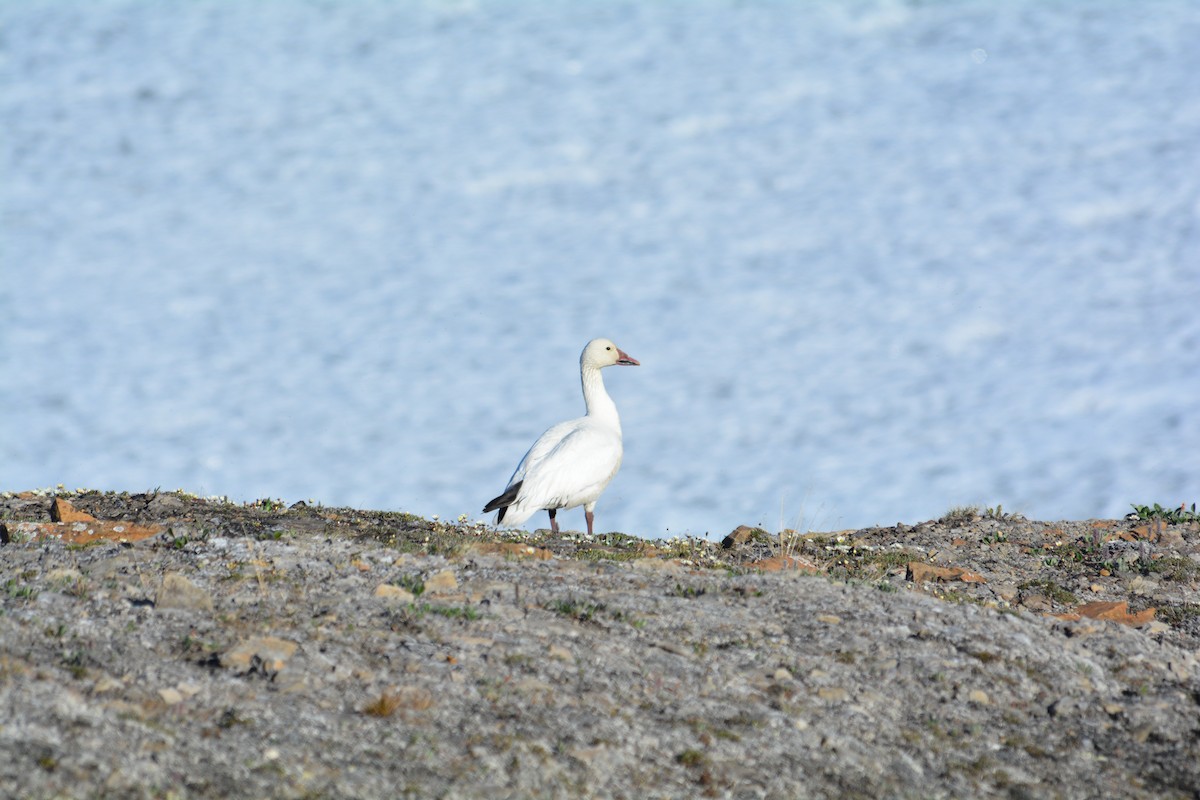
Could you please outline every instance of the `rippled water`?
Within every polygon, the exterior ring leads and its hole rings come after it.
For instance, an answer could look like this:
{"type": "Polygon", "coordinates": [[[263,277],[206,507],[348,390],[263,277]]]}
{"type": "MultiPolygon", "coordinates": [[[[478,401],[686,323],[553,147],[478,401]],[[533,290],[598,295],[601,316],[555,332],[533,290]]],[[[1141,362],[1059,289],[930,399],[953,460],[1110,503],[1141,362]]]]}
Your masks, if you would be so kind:
{"type": "Polygon", "coordinates": [[[597,527],[648,535],[726,532],[738,523],[835,528],[927,519],[961,503],[996,504],[1042,518],[1122,515],[1130,502],[1194,502],[1200,490],[1200,6],[1188,3],[895,2],[721,3],[152,3],[101,1],[0,6],[0,146],[1,364],[0,489],[56,484],[136,490],[159,486],[250,499],[259,495],[477,518],[531,441],[548,425],[582,412],[576,357],[589,337],[610,336],[644,365],[605,373],[625,423],[626,464],[597,507],[597,527]]]}

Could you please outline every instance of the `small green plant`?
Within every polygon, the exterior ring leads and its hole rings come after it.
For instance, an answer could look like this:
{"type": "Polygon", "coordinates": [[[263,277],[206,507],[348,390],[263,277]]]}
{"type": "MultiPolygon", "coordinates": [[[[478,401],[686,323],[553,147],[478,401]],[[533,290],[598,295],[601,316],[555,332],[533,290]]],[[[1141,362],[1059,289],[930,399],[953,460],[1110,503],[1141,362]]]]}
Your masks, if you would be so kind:
{"type": "Polygon", "coordinates": [[[596,615],[607,607],[603,604],[575,600],[573,597],[565,600],[552,601],[544,607],[548,610],[584,622],[592,620],[596,615]]]}
{"type": "Polygon", "coordinates": [[[1197,503],[1192,503],[1190,508],[1182,503],[1179,508],[1167,509],[1156,503],[1152,506],[1131,504],[1137,519],[1144,520],[1161,519],[1169,523],[1174,524],[1200,521],[1200,515],[1197,511],[1197,503]]]}
{"type": "Polygon", "coordinates": [[[422,613],[433,613],[451,619],[463,619],[469,621],[473,621],[480,618],[480,613],[476,608],[469,606],[443,606],[427,604],[422,604],[422,613]]]}
{"type": "Polygon", "coordinates": [[[251,504],[254,507],[260,508],[268,512],[274,512],[282,509],[286,506],[282,500],[273,500],[269,498],[262,498],[255,501],[251,504]]]}
{"type": "Polygon", "coordinates": [[[693,587],[691,586],[685,587],[676,582],[675,588],[669,594],[687,599],[693,599],[701,596],[706,593],[706,589],[702,587],[693,587]]]}
{"type": "Polygon", "coordinates": [[[87,657],[83,650],[73,650],[71,651],[64,651],[61,656],[61,662],[68,670],[74,678],[79,679],[86,677],[87,673],[86,663],[87,657]]]}
{"type": "Polygon", "coordinates": [[[641,557],[638,551],[630,549],[628,550],[613,550],[598,548],[589,548],[576,551],[575,557],[583,561],[630,561],[641,557]]]}
{"type": "Polygon", "coordinates": [[[9,597],[21,599],[33,599],[37,597],[38,592],[33,586],[26,583],[19,583],[16,578],[5,581],[4,588],[9,597]]]}
{"type": "Polygon", "coordinates": [[[647,625],[645,618],[634,617],[620,610],[615,610],[609,613],[615,621],[622,622],[627,622],[636,629],[641,630],[647,625]]]}
{"type": "Polygon", "coordinates": [[[392,583],[408,591],[415,597],[421,596],[425,590],[425,585],[423,579],[418,575],[402,575],[392,583]]]}
{"type": "Polygon", "coordinates": [[[1170,625],[1177,626],[1188,622],[1192,620],[1200,618],[1200,603],[1186,603],[1179,605],[1165,605],[1158,608],[1157,618],[1170,625]]]}
{"type": "Polygon", "coordinates": [[[1017,587],[1021,590],[1032,590],[1040,593],[1053,602],[1063,605],[1075,605],[1079,602],[1075,595],[1050,579],[1023,582],[1017,587]]]}
{"type": "Polygon", "coordinates": [[[1136,563],[1138,571],[1144,574],[1160,574],[1163,580],[1172,581],[1191,581],[1200,575],[1200,564],[1189,557],[1179,556],[1166,556],[1156,560],[1139,558],[1136,563]]]}
{"type": "Polygon", "coordinates": [[[1002,504],[998,504],[994,507],[986,507],[983,512],[983,517],[987,519],[1002,521],[1011,520],[1018,516],[1004,511],[1002,504]]]}

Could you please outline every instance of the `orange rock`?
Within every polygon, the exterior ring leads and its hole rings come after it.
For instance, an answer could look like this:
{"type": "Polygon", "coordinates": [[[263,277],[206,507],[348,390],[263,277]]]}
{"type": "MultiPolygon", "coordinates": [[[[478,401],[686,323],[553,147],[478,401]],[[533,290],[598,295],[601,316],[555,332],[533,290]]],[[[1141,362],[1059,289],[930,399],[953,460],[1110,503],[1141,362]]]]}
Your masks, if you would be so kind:
{"type": "Polygon", "coordinates": [[[1075,610],[1079,615],[1091,618],[1113,621],[1133,627],[1138,627],[1151,621],[1155,617],[1156,608],[1148,608],[1134,615],[1129,612],[1127,601],[1114,601],[1108,602],[1098,601],[1079,606],[1075,610]]]}
{"type": "Polygon", "coordinates": [[[90,522],[52,523],[14,522],[0,523],[0,539],[7,543],[14,537],[25,537],[33,541],[52,539],[74,544],[87,544],[99,541],[112,541],[116,542],[137,541],[155,536],[163,532],[164,528],[158,525],[141,525],[125,522],[94,521],[90,522]]]}
{"type": "Polygon", "coordinates": [[[424,580],[424,589],[427,594],[444,594],[452,591],[458,588],[458,584],[456,576],[452,569],[443,569],[431,575],[424,580]]]}
{"type": "Polygon", "coordinates": [[[942,567],[922,562],[911,562],[907,565],[906,580],[917,582],[942,582],[959,581],[971,583],[981,583],[986,582],[986,578],[979,574],[959,567],[942,567]]]}
{"type": "Polygon", "coordinates": [[[1154,542],[1158,541],[1166,527],[1166,523],[1161,520],[1155,520],[1149,524],[1137,526],[1132,529],[1131,534],[1139,538],[1148,540],[1154,542]]]}
{"type": "Polygon", "coordinates": [[[736,528],[721,541],[722,547],[728,549],[751,540],[760,529],[742,525],[736,528]]]}
{"type": "Polygon", "coordinates": [[[776,556],[763,559],[746,564],[746,567],[766,572],[796,572],[808,574],[819,574],[822,570],[818,565],[805,558],[792,555],[790,556],[776,556]]]}
{"type": "Polygon", "coordinates": [[[962,546],[967,544],[967,540],[960,538],[953,538],[951,544],[954,546],[962,546]]]}
{"type": "Polygon", "coordinates": [[[73,506],[69,501],[61,498],[55,498],[50,509],[51,519],[55,522],[73,523],[74,522],[95,522],[96,518],[88,513],[80,511],[73,506]]]}
{"type": "Polygon", "coordinates": [[[269,636],[260,636],[244,640],[231,649],[220,655],[219,662],[222,667],[239,672],[245,672],[255,668],[261,669],[264,674],[272,675],[281,671],[298,649],[298,645],[291,641],[269,636]]]}

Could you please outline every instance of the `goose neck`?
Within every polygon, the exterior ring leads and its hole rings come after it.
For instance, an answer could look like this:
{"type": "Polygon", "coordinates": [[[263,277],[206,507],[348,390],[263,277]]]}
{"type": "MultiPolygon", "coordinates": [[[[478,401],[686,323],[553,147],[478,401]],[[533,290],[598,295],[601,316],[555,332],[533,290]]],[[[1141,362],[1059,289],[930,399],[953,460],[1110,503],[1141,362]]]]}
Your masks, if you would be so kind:
{"type": "Polygon", "coordinates": [[[587,416],[610,424],[619,431],[620,427],[619,418],[615,404],[607,392],[599,368],[584,365],[581,369],[581,376],[587,416]]]}

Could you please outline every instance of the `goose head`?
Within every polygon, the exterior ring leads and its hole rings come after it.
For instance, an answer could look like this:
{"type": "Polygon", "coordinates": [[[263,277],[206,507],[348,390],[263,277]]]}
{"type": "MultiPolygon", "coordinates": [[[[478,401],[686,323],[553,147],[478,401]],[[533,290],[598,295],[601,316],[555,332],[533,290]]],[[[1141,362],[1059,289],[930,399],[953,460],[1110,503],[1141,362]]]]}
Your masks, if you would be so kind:
{"type": "Polygon", "coordinates": [[[603,338],[598,338],[589,342],[582,352],[580,362],[582,367],[589,367],[597,369],[615,365],[640,365],[638,361],[622,351],[610,340],[603,338]]]}

